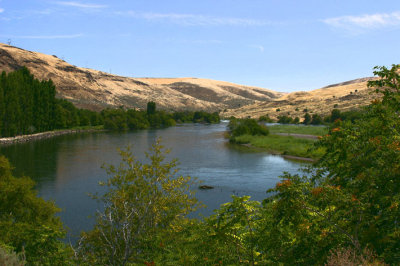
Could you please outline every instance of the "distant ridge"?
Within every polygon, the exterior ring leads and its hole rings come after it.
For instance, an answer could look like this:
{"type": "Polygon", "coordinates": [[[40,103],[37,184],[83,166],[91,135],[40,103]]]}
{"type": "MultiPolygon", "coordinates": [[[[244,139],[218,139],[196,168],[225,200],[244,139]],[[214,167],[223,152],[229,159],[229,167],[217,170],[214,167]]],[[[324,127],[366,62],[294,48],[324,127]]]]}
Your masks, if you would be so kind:
{"type": "Polygon", "coordinates": [[[27,67],[36,78],[43,80],[52,79],[56,86],[57,92],[57,97],[67,99],[79,107],[94,110],[99,110],[109,107],[137,108],[144,109],[148,101],[155,101],[160,109],[171,110],[196,110],[221,111],[230,108],[236,108],[255,103],[269,101],[280,97],[285,94],[262,88],[240,85],[227,82],[195,78],[133,78],[114,75],[100,71],[75,66],[68,63],[54,55],[43,54],[0,43],[0,70],[8,72],[15,70],[23,66],[27,67]]]}
{"type": "Polygon", "coordinates": [[[67,99],[79,107],[98,111],[109,107],[113,108],[118,107],[144,109],[148,101],[155,101],[159,109],[170,110],[205,110],[210,112],[217,111],[224,117],[234,116],[239,117],[257,117],[267,114],[272,118],[284,115],[303,118],[305,111],[324,115],[330,113],[333,108],[344,110],[354,109],[368,104],[378,96],[372,93],[373,89],[367,88],[367,82],[373,78],[369,77],[356,79],[331,85],[315,90],[284,93],[257,87],[240,85],[222,81],[189,77],[183,78],[152,78],[148,77],[136,78],[119,76],[96,70],[78,67],[70,64],[54,55],[43,54],[0,43],[0,70],[8,72],[26,66],[36,78],[43,80],[52,79],[57,88],[57,97],[67,99]]]}
{"type": "Polygon", "coordinates": [[[322,89],[327,88],[335,87],[340,86],[348,85],[356,83],[364,82],[367,81],[375,79],[372,77],[367,77],[365,78],[361,78],[348,81],[340,83],[329,85],[322,88],[322,89]]]}
{"type": "Polygon", "coordinates": [[[267,102],[257,103],[239,108],[227,110],[224,116],[247,117],[251,117],[256,118],[268,114],[271,118],[276,119],[280,116],[289,116],[293,118],[298,117],[302,119],[306,111],[311,114],[329,115],[334,107],[343,111],[358,109],[371,103],[371,101],[381,96],[375,93],[373,88],[367,88],[367,82],[377,78],[366,77],[326,86],[322,88],[310,91],[299,91],[286,94],[281,97],[267,102]]]}

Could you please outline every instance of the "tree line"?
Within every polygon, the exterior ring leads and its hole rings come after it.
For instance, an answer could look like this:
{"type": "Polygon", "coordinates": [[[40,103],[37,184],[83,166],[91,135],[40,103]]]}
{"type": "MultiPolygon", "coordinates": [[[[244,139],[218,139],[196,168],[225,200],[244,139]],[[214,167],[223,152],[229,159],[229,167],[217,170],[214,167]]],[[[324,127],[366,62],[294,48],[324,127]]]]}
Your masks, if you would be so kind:
{"type": "Polygon", "coordinates": [[[106,109],[100,112],[77,108],[70,102],[64,99],[60,99],[56,98],[56,90],[55,86],[51,80],[45,81],[40,81],[33,76],[26,67],[20,69],[10,73],[2,72],[0,79],[0,136],[5,137],[35,133],[60,129],[67,129],[76,127],[93,126],[102,126],[106,129],[111,130],[132,130],[139,129],[168,127],[180,123],[194,122],[203,123],[219,123],[220,119],[218,113],[208,113],[203,111],[191,112],[178,112],[172,113],[156,110],[156,102],[149,102],[146,111],[142,111],[131,109],[126,110],[122,108],[114,109],[106,109]]]}
{"type": "MultiPolygon", "coordinates": [[[[364,111],[363,109],[351,110],[343,112],[336,108],[331,110],[331,114],[324,117],[318,114],[310,114],[306,108],[305,113],[303,117],[301,124],[310,125],[324,125],[322,124],[328,125],[334,123],[338,119],[342,121],[351,121],[353,122],[361,117],[364,111]]],[[[300,124],[300,118],[296,117],[294,118],[288,115],[279,115],[276,120],[271,119],[267,113],[266,115],[260,116],[258,120],[261,122],[273,123],[275,122],[283,124],[300,124]]]]}
{"type": "Polygon", "coordinates": [[[97,125],[102,124],[102,119],[99,113],[88,110],[76,108],[74,105],[66,100],[56,98],[56,89],[54,83],[50,80],[44,81],[40,81],[33,76],[26,67],[22,68],[13,72],[7,73],[3,71],[0,77],[0,132],[2,137],[28,134],[59,129],[64,129],[78,126],[97,125]]]}
{"type": "Polygon", "coordinates": [[[111,130],[134,130],[150,128],[160,128],[172,126],[178,123],[220,123],[220,118],[217,112],[209,113],[202,111],[193,111],[175,112],[171,113],[161,110],[157,110],[155,102],[148,102],[146,111],[142,111],[131,109],[126,110],[121,108],[115,109],[106,109],[100,112],[104,122],[104,128],[111,130]]]}
{"type": "Polygon", "coordinates": [[[27,68],[23,68],[19,70],[8,74],[3,71],[0,77],[0,131],[2,136],[13,136],[17,134],[27,134],[55,129],[56,117],[56,104],[55,95],[56,93],[54,85],[51,81],[39,81],[30,74],[27,68]]]}

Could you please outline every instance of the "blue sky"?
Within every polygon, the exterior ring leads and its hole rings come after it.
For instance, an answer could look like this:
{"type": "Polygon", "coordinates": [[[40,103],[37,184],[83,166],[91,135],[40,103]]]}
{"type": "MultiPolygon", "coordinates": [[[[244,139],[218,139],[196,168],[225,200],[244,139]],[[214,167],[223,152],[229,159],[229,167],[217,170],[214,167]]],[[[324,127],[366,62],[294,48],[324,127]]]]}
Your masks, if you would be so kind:
{"type": "Polygon", "coordinates": [[[400,62],[400,1],[370,0],[178,0],[116,0],[112,1],[98,0],[0,0],[0,42],[7,43],[29,50],[55,55],[74,65],[96,69],[124,76],[141,77],[192,77],[207,78],[263,87],[279,91],[311,90],[335,83],[372,75],[372,68],[377,65],[389,65],[400,62]]]}

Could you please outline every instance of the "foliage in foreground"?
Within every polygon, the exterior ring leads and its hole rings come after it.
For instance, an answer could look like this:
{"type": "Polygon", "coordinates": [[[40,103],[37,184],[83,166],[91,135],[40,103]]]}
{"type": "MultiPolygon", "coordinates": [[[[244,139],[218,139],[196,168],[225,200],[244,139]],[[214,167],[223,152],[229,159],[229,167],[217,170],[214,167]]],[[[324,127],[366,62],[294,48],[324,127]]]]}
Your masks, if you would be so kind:
{"type": "Polygon", "coordinates": [[[69,251],[60,240],[66,235],[61,222],[55,214],[60,211],[52,202],[48,202],[38,197],[33,189],[34,183],[31,179],[23,177],[19,178],[13,177],[11,171],[11,167],[8,161],[4,156],[0,156],[0,246],[17,253],[23,252],[26,257],[27,264],[50,265],[65,263],[72,257],[69,251]]]}
{"type": "Polygon", "coordinates": [[[2,247],[0,244],[0,265],[11,266],[20,266],[25,265],[26,262],[25,262],[23,254],[18,255],[11,249],[13,248],[2,247]]]}
{"type": "Polygon", "coordinates": [[[197,200],[193,197],[193,193],[189,188],[195,184],[189,176],[177,176],[176,160],[164,162],[163,146],[157,141],[146,155],[150,163],[144,164],[134,158],[130,150],[121,151],[122,163],[118,168],[111,165],[106,168],[110,177],[107,182],[101,185],[109,187],[107,193],[101,196],[94,197],[103,203],[105,208],[103,212],[98,212],[95,226],[93,230],[83,234],[78,247],[78,257],[81,262],[91,265],[125,265],[129,263],[144,263],[154,260],[160,246],[173,235],[175,227],[183,223],[187,214],[194,210],[197,205],[197,200]]]}

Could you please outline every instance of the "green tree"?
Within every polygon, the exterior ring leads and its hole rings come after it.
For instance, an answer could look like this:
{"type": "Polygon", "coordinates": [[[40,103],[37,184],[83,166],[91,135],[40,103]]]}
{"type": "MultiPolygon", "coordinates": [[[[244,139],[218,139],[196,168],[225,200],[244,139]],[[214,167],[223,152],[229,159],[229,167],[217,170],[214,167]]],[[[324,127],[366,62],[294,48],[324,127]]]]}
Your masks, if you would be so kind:
{"type": "Polygon", "coordinates": [[[249,264],[252,265],[264,262],[259,251],[260,247],[257,242],[257,239],[261,223],[263,222],[260,202],[254,201],[250,201],[250,196],[237,197],[232,195],[232,202],[225,203],[217,210],[215,210],[216,214],[206,219],[206,222],[211,229],[209,236],[210,240],[214,242],[215,249],[209,251],[209,256],[217,259],[214,263],[222,262],[229,265],[249,264]]]}
{"type": "Polygon", "coordinates": [[[303,124],[306,124],[307,125],[311,123],[311,119],[312,120],[310,115],[308,115],[310,114],[306,112],[304,116],[303,124]]]}
{"type": "Polygon", "coordinates": [[[156,103],[152,101],[151,101],[147,103],[147,114],[150,115],[151,115],[156,113],[156,103]]]}
{"type": "Polygon", "coordinates": [[[6,247],[2,247],[0,244],[0,265],[9,266],[22,266],[26,264],[25,260],[24,259],[24,254],[16,254],[16,253],[12,251],[12,249],[6,247]]]}
{"type": "MultiPolygon", "coordinates": [[[[310,177],[302,177],[286,174],[283,181],[273,190],[276,194],[266,201],[266,207],[276,213],[273,217],[279,218],[272,224],[278,224],[280,232],[285,232],[287,245],[283,249],[294,255],[285,257],[286,263],[295,264],[307,262],[311,264],[322,263],[329,256],[329,250],[335,250],[340,247],[349,247],[362,257],[366,248],[372,250],[387,263],[396,264],[400,261],[400,226],[398,222],[400,215],[400,184],[398,180],[400,173],[400,135],[399,100],[399,65],[393,65],[391,70],[380,66],[375,74],[381,78],[368,84],[384,95],[382,101],[376,100],[361,113],[361,117],[353,122],[349,121],[338,122],[333,125],[329,133],[318,142],[316,147],[323,147],[327,152],[313,167],[310,177]],[[299,229],[305,227],[308,234],[304,237],[299,229]]],[[[285,236],[280,233],[279,238],[285,236]]]]}
{"type": "Polygon", "coordinates": [[[273,123],[274,121],[270,118],[268,114],[265,115],[261,116],[260,116],[258,120],[258,121],[262,122],[273,123]]]}
{"type": "Polygon", "coordinates": [[[129,149],[120,151],[122,162],[119,167],[111,166],[106,167],[108,173],[111,177],[102,185],[107,187],[108,191],[102,196],[94,197],[103,202],[105,208],[103,212],[98,213],[95,228],[91,231],[83,234],[78,249],[79,258],[81,262],[90,264],[123,265],[130,263],[142,263],[152,261],[158,256],[159,236],[166,234],[182,222],[187,214],[194,210],[197,205],[197,201],[194,197],[191,188],[194,184],[190,177],[177,176],[176,160],[164,162],[166,152],[158,140],[146,155],[150,162],[146,164],[142,163],[135,158],[129,149]]]}
{"type": "Polygon", "coordinates": [[[311,124],[314,125],[319,125],[323,123],[323,120],[321,116],[317,114],[313,114],[312,117],[311,124]]]}
{"type": "Polygon", "coordinates": [[[341,111],[338,109],[334,109],[331,111],[330,122],[334,122],[338,119],[341,119],[341,111]]]}
{"type": "Polygon", "coordinates": [[[230,132],[232,138],[231,139],[235,137],[248,134],[249,135],[261,135],[265,136],[269,134],[269,130],[268,129],[265,125],[257,123],[256,119],[252,119],[246,118],[248,119],[231,119],[228,125],[230,132]]]}
{"type": "Polygon", "coordinates": [[[60,211],[53,202],[49,202],[37,197],[36,193],[33,189],[34,183],[31,179],[25,177],[17,178],[13,177],[11,171],[11,167],[8,161],[4,156],[0,156],[0,245],[2,244],[12,248],[16,252],[25,252],[27,263],[37,265],[51,265],[67,263],[71,255],[65,245],[59,240],[65,236],[65,231],[59,218],[54,215],[60,211]]]}
{"type": "Polygon", "coordinates": [[[293,119],[291,117],[284,115],[280,116],[278,116],[278,123],[287,124],[293,123],[293,119]]]}

